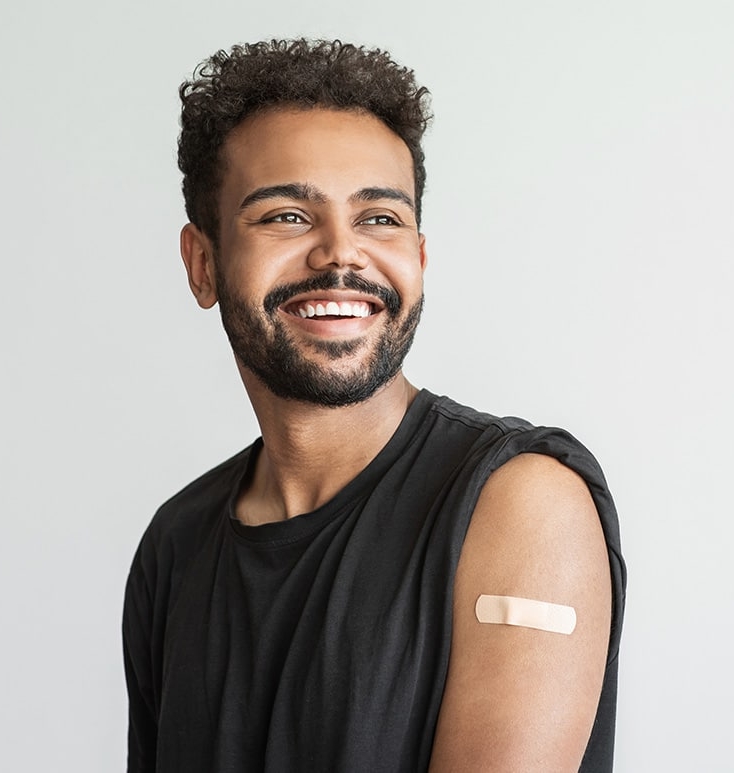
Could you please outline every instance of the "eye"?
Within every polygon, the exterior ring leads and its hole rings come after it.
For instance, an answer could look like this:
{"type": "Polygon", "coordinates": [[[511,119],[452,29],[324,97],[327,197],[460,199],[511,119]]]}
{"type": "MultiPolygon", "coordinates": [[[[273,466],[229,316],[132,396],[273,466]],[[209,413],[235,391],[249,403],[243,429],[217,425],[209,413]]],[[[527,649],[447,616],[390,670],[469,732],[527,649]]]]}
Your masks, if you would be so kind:
{"type": "Polygon", "coordinates": [[[360,221],[360,225],[394,226],[401,225],[393,216],[383,214],[375,215],[360,221]]]}
{"type": "Polygon", "coordinates": [[[264,223],[274,223],[297,224],[302,224],[306,222],[303,216],[294,212],[285,212],[264,218],[259,222],[264,223]]]}

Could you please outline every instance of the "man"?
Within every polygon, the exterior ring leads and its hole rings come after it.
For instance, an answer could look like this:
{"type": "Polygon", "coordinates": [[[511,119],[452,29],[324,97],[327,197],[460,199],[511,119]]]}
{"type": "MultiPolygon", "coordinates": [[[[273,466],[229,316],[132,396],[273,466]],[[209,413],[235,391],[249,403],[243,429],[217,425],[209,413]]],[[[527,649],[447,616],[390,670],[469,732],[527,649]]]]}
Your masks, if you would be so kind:
{"type": "Polygon", "coordinates": [[[125,601],[124,642],[130,704],[129,771],[531,771],[612,770],[616,667],[624,588],[616,515],[601,472],[590,454],[565,432],[483,414],[413,387],[400,370],[420,316],[427,247],[418,226],[425,175],[420,141],[428,119],[427,92],[385,54],[341,44],[297,41],[244,46],[214,55],[181,89],[183,107],[179,154],[189,224],[182,229],[181,248],[191,289],[203,309],[217,303],[262,434],[250,447],[188,486],[160,509],[143,538],[131,570],[125,601]]]}

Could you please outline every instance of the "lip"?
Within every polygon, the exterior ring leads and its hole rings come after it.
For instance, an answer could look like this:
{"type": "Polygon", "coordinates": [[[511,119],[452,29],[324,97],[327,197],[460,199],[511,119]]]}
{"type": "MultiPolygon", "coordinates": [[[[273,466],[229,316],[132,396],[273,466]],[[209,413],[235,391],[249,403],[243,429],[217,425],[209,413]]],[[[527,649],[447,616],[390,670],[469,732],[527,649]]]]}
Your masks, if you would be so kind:
{"type": "Polygon", "coordinates": [[[375,296],[348,290],[318,290],[293,296],[286,302],[279,307],[280,311],[290,314],[289,309],[300,304],[311,301],[321,301],[348,302],[352,303],[357,302],[361,302],[369,304],[372,310],[372,316],[384,310],[384,304],[380,299],[375,296]]]}
{"type": "Polygon", "coordinates": [[[295,295],[278,308],[278,312],[287,323],[311,335],[321,338],[341,339],[359,337],[367,332],[381,315],[385,308],[383,302],[374,296],[349,290],[322,290],[295,295]],[[309,301],[359,302],[370,304],[371,314],[366,317],[354,317],[330,318],[316,317],[304,318],[293,311],[294,308],[309,301]]]}

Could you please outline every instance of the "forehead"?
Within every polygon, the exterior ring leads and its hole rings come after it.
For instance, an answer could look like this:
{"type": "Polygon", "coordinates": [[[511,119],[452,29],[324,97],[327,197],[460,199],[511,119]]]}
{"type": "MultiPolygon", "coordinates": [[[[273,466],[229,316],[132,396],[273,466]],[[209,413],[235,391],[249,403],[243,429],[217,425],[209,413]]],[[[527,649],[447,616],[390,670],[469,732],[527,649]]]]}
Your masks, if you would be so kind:
{"type": "Polygon", "coordinates": [[[312,183],[336,198],[347,197],[356,190],[368,186],[387,186],[401,188],[412,196],[414,184],[413,165],[410,151],[402,139],[372,114],[364,112],[318,108],[278,108],[264,111],[247,119],[228,136],[223,149],[224,176],[222,193],[237,195],[260,186],[295,182],[312,183]]]}

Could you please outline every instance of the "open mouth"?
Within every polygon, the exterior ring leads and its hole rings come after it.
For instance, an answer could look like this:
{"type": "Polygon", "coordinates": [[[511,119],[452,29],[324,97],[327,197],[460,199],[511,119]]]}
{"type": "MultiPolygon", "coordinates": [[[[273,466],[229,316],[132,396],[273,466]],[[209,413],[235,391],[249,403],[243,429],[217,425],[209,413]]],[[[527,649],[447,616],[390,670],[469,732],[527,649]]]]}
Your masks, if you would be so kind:
{"type": "Polygon", "coordinates": [[[287,313],[305,319],[317,318],[323,320],[350,318],[367,318],[376,312],[375,304],[365,301],[354,300],[350,301],[320,300],[311,299],[304,301],[298,301],[287,305],[284,309],[287,313]]]}

